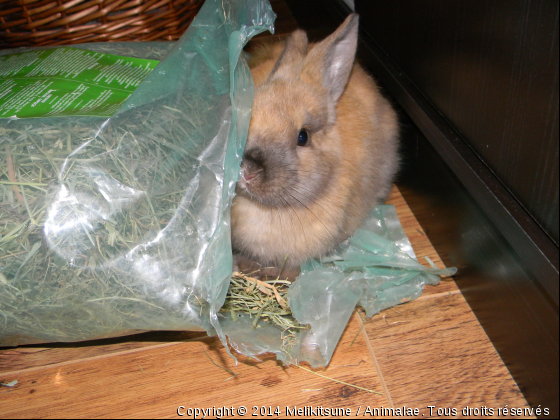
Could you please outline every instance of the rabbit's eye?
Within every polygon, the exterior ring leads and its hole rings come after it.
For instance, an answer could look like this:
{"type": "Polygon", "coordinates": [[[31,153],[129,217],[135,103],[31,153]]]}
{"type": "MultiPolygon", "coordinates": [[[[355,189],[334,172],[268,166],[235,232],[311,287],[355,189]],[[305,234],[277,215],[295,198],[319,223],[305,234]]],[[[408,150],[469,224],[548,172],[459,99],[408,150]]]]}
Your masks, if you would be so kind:
{"type": "Polygon", "coordinates": [[[307,131],[303,129],[299,132],[297,145],[300,146],[306,146],[308,143],[309,139],[309,135],[307,131]]]}

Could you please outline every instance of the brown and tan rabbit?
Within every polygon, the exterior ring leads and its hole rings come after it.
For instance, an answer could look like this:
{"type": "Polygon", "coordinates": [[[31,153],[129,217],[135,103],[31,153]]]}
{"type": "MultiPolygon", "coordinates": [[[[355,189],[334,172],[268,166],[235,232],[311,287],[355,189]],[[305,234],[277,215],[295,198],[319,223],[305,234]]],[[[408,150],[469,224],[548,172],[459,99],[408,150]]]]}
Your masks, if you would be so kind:
{"type": "Polygon", "coordinates": [[[294,280],[301,264],[310,258],[322,256],[353,234],[373,207],[386,198],[398,167],[398,127],[396,114],[386,99],[382,97],[374,81],[355,61],[359,17],[352,13],[334,33],[321,42],[309,45],[305,31],[295,30],[286,42],[264,45],[254,53],[249,63],[255,86],[255,97],[248,138],[232,208],[232,240],[235,264],[246,273],[261,267],[260,275],[276,276],[283,265],[281,276],[294,280]]]}

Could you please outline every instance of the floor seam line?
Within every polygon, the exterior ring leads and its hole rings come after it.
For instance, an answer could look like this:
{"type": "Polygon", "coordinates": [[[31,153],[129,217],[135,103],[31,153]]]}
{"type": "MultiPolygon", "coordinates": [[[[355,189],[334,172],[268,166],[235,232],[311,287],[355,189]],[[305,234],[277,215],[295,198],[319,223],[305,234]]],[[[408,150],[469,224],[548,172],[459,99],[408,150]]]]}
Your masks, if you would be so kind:
{"type": "MultiPolygon", "coordinates": [[[[362,334],[366,342],[366,345],[371,358],[374,364],[379,378],[386,398],[389,403],[391,408],[395,408],[387,385],[382,372],[374,351],[369,339],[369,337],[366,331],[366,328],[362,328],[362,334]]],[[[359,315],[356,311],[355,315],[363,325],[365,322],[359,315]]]]}

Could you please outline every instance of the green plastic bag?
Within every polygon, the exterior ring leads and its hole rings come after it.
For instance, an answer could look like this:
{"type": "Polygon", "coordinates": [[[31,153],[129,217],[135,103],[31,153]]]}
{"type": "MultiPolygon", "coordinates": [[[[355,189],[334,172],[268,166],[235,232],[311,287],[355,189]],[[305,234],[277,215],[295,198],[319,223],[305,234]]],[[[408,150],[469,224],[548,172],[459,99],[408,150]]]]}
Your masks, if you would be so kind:
{"type": "Polygon", "coordinates": [[[273,27],[274,14],[266,0],[226,1],[208,0],[178,43],[89,44],[78,47],[112,54],[162,60],[112,118],[98,117],[9,118],[0,120],[0,240],[0,345],[15,345],[41,342],[89,340],[147,330],[195,330],[220,331],[216,314],[224,299],[230,279],[232,262],[228,213],[249,123],[254,90],[247,65],[240,57],[244,44],[255,34],[273,27]]]}
{"type": "Polygon", "coordinates": [[[286,364],[297,364],[302,361],[307,361],[314,367],[327,365],[356,305],[365,308],[367,317],[371,317],[382,310],[414,299],[421,296],[425,284],[438,285],[441,276],[455,275],[456,268],[440,270],[435,267],[427,268],[418,263],[409,241],[400,224],[394,206],[382,205],[375,208],[359,230],[348,240],[339,245],[335,251],[320,261],[310,260],[302,269],[302,273],[288,290],[288,302],[295,318],[302,324],[307,324],[311,327],[301,332],[296,340],[290,340],[287,346],[285,336],[271,325],[256,329],[251,328],[252,320],[245,316],[238,316],[236,322],[224,317],[221,324],[233,347],[241,353],[253,357],[270,351],[286,364]]]}
{"type": "Polygon", "coordinates": [[[241,314],[235,321],[226,313],[220,313],[230,281],[232,264],[229,211],[250,120],[253,92],[249,69],[241,53],[246,42],[257,33],[273,28],[274,15],[267,0],[207,1],[188,30],[178,43],[81,44],[79,48],[119,55],[161,60],[114,116],[0,119],[0,168],[11,166],[0,174],[0,346],[59,341],[68,342],[118,336],[146,330],[203,330],[218,335],[224,344],[249,357],[271,351],[286,364],[307,361],[315,367],[327,364],[354,308],[361,304],[369,317],[386,308],[419,296],[425,284],[437,284],[440,275],[452,275],[454,270],[428,269],[418,264],[392,206],[379,206],[355,235],[322,261],[310,261],[288,293],[290,307],[299,322],[310,325],[286,345],[284,331],[263,322],[253,329],[253,320],[241,314]]]}
{"type": "Polygon", "coordinates": [[[113,55],[95,51],[70,47],[60,47],[49,49],[38,49],[12,54],[0,55],[0,118],[9,118],[14,119],[77,115],[111,117],[130,96],[147,75],[158,65],[160,61],[131,57],[113,55]]]}

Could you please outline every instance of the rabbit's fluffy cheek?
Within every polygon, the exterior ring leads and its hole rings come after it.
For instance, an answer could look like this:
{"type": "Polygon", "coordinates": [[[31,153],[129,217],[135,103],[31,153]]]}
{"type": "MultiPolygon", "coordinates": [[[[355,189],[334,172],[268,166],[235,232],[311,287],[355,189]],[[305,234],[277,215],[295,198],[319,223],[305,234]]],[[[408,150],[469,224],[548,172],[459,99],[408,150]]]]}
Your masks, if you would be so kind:
{"type": "Polygon", "coordinates": [[[254,147],[247,149],[243,157],[239,180],[236,187],[236,193],[245,197],[259,204],[278,208],[291,207],[307,207],[312,203],[328,189],[328,184],[333,175],[333,157],[320,156],[319,161],[315,155],[321,155],[320,151],[309,148],[300,148],[287,150],[283,147],[271,147],[270,145],[266,148],[254,147]]]}

